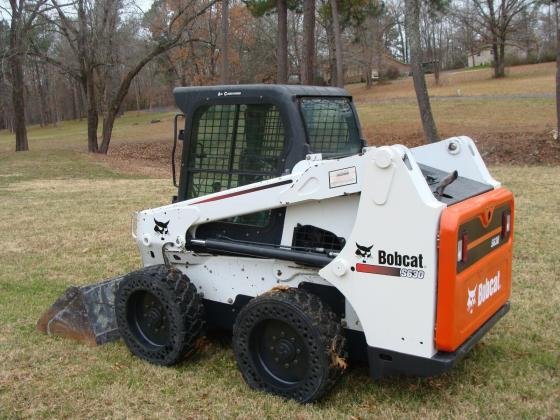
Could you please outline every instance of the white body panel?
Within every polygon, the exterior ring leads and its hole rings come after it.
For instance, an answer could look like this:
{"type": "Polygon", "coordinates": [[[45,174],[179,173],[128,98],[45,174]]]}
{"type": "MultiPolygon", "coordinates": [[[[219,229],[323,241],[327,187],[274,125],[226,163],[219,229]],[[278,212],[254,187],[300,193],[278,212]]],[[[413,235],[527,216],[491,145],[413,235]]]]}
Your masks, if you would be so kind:
{"type": "Polygon", "coordinates": [[[353,231],[349,238],[349,244],[358,243],[367,246],[373,245],[372,256],[366,259],[367,263],[379,265],[379,250],[389,253],[397,252],[401,255],[422,255],[423,279],[364,273],[352,272],[350,268],[362,259],[354,253],[354,248],[347,246],[332,263],[321,270],[320,274],[343,293],[351,303],[362,325],[368,345],[430,358],[435,352],[434,341],[435,307],[437,276],[436,240],[440,213],[445,206],[434,198],[417,165],[409,171],[396,148],[385,147],[378,150],[365,168],[365,179],[376,179],[381,181],[363,184],[360,203],[353,231]],[[390,155],[391,164],[384,168],[380,167],[375,162],[379,155],[390,155]],[[339,264],[348,268],[340,275],[339,264]]]}
{"type": "Polygon", "coordinates": [[[499,185],[489,174],[471,139],[460,137],[409,150],[403,146],[365,148],[363,154],[335,160],[321,160],[317,154],[297,164],[289,175],[137,213],[135,235],[144,266],[169,262],[186,273],[206,299],[231,304],[238,295],[257,296],[280,283],[296,288],[302,281],[335,286],[346,298],[346,328],[364,331],[368,345],[428,358],[435,353],[434,338],[437,280],[437,241],[439,218],[445,205],[434,198],[416,162],[420,162],[447,171],[459,169],[462,175],[495,186],[499,185]],[[287,207],[281,244],[291,246],[294,226],[312,224],[346,239],[346,245],[335,259],[320,271],[287,261],[230,256],[198,255],[185,248],[186,232],[194,233],[197,225],[230,217],[279,207],[287,207]],[[395,252],[410,259],[416,258],[416,267],[408,269],[380,261],[381,251],[388,255],[395,252]],[[356,255],[356,245],[372,246],[370,256],[356,255]],[[367,270],[373,267],[392,270],[391,275],[360,271],[359,265],[367,270]],[[154,225],[155,220],[167,223],[167,227],[159,233],[154,225]],[[449,151],[448,143],[455,140],[459,145],[459,152],[449,151]]]}
{"type": "Polygon", "coordinates": [[[489,184],[497,188],[501,184],[492,177],[483,161],[473,140],[465,136],[459,136],[450,138],[439,142],[421,146],[411,149],[412,154],[418,162],[430,166],[449,172],[456,170],[463,176],[477,181],[489,184]]]}

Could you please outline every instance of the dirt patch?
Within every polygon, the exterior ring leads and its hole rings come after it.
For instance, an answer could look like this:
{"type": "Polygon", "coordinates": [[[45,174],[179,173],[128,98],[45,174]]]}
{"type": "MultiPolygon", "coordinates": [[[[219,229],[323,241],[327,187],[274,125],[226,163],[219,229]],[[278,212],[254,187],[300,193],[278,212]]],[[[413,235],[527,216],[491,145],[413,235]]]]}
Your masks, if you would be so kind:
{"type": "MultiPolygon", "coordinates": [[[[483,133],[465,133],[474,139],[480,153],[487,164],[538,165],[556,165],[560,163],[560,140],[555,140],[550,130],[545,132],[483,133]]],[[[423,144],[423,133],[395,133],[376,137],[376,144],[402,144],[408,147],[415,147],[423,144]]],[[[442,132],[442,138],[453,137],[452,133],[442,132]]]]}
{"type": "MultiPolygon", "coordinates": [[[[556,165],[560,163],[560,140],[554,140],[550,131],[537,133],[531,132],[499,133],[467,133],[474,139],[486,163],[491,164],[537,165],[556,165]]],[[[104,160],[112,167],[122,172],[139,174],[161,178],[171,177],[171,155],[172,145],[167,142],[152,142],[148,143],[122,144],[112,146],[108,156],[97,158],[104,160]]],[[[380,145],[389,144],[402,144],[412,148],[423,144],[423,136],[421,132],[411,133],[389,133],[375,136],[375,143],[380,145]]],[[[176,154],[177,168],[182,149],[178,149],[176,154]]],[[[453,136],[448,133],[443,133],[444,138],[453,136]]]]}
{"type": "MultiPolygon", "coordinates": [[[[112,168],[120,172],[157,178],[168,178],[172,177],[171,162],[172,145],[167,140],[158,142],[123,143],[112,145],[107,156],[99,155],[93,156],[93,158],[106,164],[112,168]]],[[[179,144],[176,153],[176,167],[180,169],[180,156],[183,148],[179,144]]]]}

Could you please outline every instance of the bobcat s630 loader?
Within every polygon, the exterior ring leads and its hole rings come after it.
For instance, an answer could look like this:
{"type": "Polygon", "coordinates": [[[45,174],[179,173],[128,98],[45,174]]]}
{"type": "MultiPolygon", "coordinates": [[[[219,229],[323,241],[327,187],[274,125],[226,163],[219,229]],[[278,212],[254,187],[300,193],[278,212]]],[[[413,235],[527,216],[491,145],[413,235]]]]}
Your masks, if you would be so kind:
{"type": "Polygon", "coordinates": [[[251,85],[178,88],[174,91],[176,102],[185,115],[176,116],[174,148],[178,139],[183,142],[178,189],[172,204],[135,213],[132,233],[145,268],[96,285],[70,289],[41,319],[38,327],[53,334],[72,335],[95,345],[121,336],[132,353],[155,364],[171,365],[194,353],[207,325],[233,329],[233,348],[241,374],[251,387],[306,402],[318,399],[330,389],[345,368],[347,359],[366,359],[373,379],[393,374],[437,375],[453,367],[508,310],[511,281],[514,196],[490,175],[472,139],[457,137],[410,149],[401,145],[374,147],[365,144],[351,96],[343,89],[301,86],[251,85]],[[185,117],[185,127],[177,133],[179,117],[185,117]]]}

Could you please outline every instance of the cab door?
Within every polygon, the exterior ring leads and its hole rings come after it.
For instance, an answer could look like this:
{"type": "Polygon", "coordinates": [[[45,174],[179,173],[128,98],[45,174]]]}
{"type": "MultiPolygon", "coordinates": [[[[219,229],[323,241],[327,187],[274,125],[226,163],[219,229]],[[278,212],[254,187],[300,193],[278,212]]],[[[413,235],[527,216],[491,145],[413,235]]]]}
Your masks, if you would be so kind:
{"type": "MultiPolygon", "coordinates": [[[[282,172],[282,161],[286,148],[286,136],[279,110],[274,104],[224,104],[199,107],[194,113],[188,158],[185,170],[187,179],[185,197],[190,199],[280,176],[282,172]]],[[[196,233],[197,238],[224,238],[265,243],[280,243],[284,219],[285,209],[277,209],[242,215],[232,218],[199,226],[196,233]]]]}

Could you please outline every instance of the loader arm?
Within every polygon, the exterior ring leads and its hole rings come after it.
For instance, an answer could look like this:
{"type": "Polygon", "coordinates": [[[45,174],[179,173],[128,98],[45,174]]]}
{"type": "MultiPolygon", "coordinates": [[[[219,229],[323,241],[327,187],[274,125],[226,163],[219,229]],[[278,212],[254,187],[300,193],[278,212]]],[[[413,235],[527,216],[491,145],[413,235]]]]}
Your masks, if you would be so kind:
{"type": "Polygon", "coordinates": [[[265,210],[275,209],[309,201],[318,201],[340,196],[360,193],[363,167],[365,161],[371,160],[376,152],[376,148],[366,148],[364,154],[336,160],[305,160],[295,166],[292,174],[269,180],[247,185],[154,209],[145,210],[137,213],[136,238],[145,265],[161,264],[165,262],[161,250],[165,243],[170,245],[165,249],[170,252],[178,252],[185,251],[187,234],[199,225],[265,210]],[[340,171],[344,172],[348,167],[354,168],[356,181],[339,188],[330,188],[331,180],[340,171]],[[167,223],[167,233],[163,234],[155,229],[156,221],[167,223]]]}

